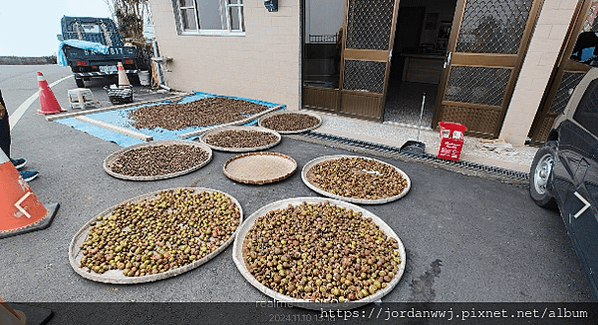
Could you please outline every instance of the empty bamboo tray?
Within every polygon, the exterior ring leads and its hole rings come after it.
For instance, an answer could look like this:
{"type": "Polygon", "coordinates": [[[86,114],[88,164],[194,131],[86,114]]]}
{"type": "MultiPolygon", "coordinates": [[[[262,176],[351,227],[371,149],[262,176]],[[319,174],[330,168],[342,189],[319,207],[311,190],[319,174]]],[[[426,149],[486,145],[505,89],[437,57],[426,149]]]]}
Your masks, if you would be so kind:
{"type": "Polygon", "coordinates": [[[274,152],[259,152],[255,153],[247,153],[236,156],[228,160],[223,167],[224,174],[229,178],[235,181],[242,183],[256,185],[262,185],[281,181],[291,176],[297,170],[297,165],[294,159],[286,155],[274,152]]]}

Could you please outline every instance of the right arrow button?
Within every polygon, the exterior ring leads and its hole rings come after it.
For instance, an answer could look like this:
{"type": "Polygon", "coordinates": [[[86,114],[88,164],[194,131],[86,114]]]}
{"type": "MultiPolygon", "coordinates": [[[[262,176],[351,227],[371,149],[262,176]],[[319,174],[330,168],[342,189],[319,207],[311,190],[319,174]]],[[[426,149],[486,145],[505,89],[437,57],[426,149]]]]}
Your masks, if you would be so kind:
{"type": "Polygon", "coordinates": [[[586,200],[577,192],[574,193],[577,198],[584,203],[584,205],[574,216],[576,219],[584,212],[590,207],[590,203],[586,200]]]}

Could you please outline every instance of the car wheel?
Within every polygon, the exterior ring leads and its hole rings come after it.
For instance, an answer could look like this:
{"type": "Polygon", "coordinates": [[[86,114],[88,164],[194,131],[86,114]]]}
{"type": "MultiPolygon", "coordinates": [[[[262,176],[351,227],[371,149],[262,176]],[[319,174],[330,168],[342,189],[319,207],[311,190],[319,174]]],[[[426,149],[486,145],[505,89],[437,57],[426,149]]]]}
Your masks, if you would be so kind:
{"type": "Polygon", "coordinates": [[[532,163],[529,175],[529,189],[530,195],[534,202],[541,207],[554,209],[556,206],[556,202],[554,198],[550,193],[549,189],[551,185],[550,182],[554,164],[556,157],[557,146],[556,141],[548,141],[537,151],[533,160],[532,163]]]}
{"type": "Polygon", "coordinates": [[[79,78],[75,77],[75,81],[78,88],[85,88],[85,84],[83,79],[81,78],[79,78]]]}

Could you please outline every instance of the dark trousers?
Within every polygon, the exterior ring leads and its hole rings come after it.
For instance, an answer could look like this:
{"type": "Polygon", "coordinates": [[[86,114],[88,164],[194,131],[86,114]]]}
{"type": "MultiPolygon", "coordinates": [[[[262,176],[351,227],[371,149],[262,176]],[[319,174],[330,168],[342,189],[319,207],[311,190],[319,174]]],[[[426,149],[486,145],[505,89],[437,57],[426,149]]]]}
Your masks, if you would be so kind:
{"type": "MultiPolygon", "coordinates": [[[[0,122],[0,147],[10,159],[10,151],[11,139],[9,122],[8,113],[7,109],[5,113],[0,122]]],[[[3,100],[1,90],[0,92],[0,102],[2,106],[6,107],[3,100]]]]}

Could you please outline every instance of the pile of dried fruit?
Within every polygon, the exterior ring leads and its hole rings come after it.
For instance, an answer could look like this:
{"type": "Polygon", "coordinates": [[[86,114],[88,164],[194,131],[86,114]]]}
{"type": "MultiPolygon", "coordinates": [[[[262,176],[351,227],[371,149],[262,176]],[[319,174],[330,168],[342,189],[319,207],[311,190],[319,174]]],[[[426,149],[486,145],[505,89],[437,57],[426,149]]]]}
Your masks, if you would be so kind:
{"type": "Polygon", "coordinates": [[[144,128],[152,129],[159,127],[170,130],[177,130],[189,127],[204,126],[220,124],[224,124],[240,120],[249,115],[261,112],[267,109],[266,106],[242,100],[218,97],[211,97],[181,104],[165,104],[150,106],[144,106],[129,112],[129,117],[134,121],[133,126],[139,129],[144,128]]]}
{"type": "Polygon", "coordinates": [[[309,169],[306,176],[309,182],[315,186],[325,191],[339,196],[358,199],[366,199],[371,200],[388,198],[400,194],[406,189],[408,185],[407,181],[393,166],[370,159],[355,157],[345,157],[337,159],[329,160],[318,163],[309,169]]]}
{"type": "Polygon", "coordinates": [[[261,126],[274,130],[279,131],[295,131],[308,129],[318,125],[319,119],[313,116],[305,114],[297,113],[284,113],[270,116],[260,121],[261,126]]]}
{"type": "Polygon", "coordinates": [[[93,222],[85,241],[80,247],[84,253],[79,266],[101,274],[109,270],[120,270],[125,276],[141,276],[157,274],[184,266],[202,258],[216,250],[233,235],[239,224],[240,212],[235,203],[225,194],[217,192],[207,192],[195,193],[188,189],[160,191],[158,198],[150,200],[144,199],[138,203],[125,203],[114,208],[110,216],[99,217],[93,222]]]}
{"type": "Polygon", "coordinates": [[[129,176],[155,176],[173,173],[185,170],[201,164],[209,158],[209,153],[205,150],[193,145],[185,145],[174,144],[170,145],[159,145],[143,147],[126,151],[117,157],[109,166],[110,170],[116,173],[129,176]]]}
{"type": "Polygon", "coordinates": [[[205,137],[204,141],[213,146],[225,148],[252,148],[266,146],[277,141],[278,137],[274,134],[267,132],[252,130],[227,130],[211,134],[205,137]]]}
{"type": "Polygon", "coordinates": [[[369,218],[362,217],[362,213],[326,202],[320,203],[291,205],[283,209],[271,211],[257,219],[246,235],[243,245],[243,258],[248,269],[255,279],[276,292],[295,298],[322,302],[337,301],[341,302],[358,300],[373,294],[381,289],[386,288],[398,270],[401,259],[396,238],[389,237],[369,218]]]}

